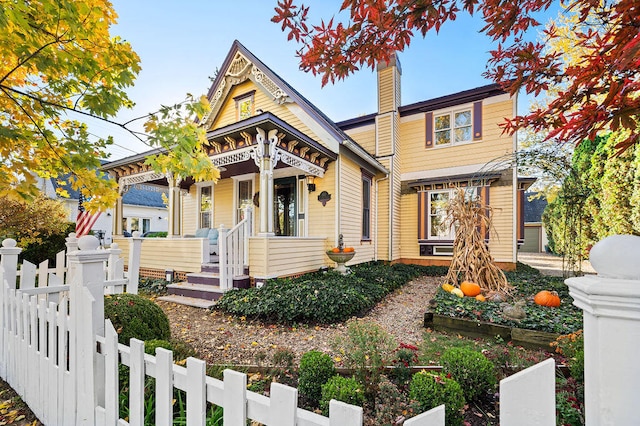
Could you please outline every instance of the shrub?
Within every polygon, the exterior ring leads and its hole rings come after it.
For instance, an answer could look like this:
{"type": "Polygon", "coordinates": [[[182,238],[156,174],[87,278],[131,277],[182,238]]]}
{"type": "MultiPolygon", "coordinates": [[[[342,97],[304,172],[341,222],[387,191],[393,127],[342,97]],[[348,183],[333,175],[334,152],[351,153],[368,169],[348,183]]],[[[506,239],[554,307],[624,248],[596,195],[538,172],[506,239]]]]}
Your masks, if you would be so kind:
{"type": "Polygon", "coordinates": [[[380,375],[391,358],[392,351],[395,347],[395,341],[391,335],[374,322],[361,320],[352,320],[347,323],[346,336],[336,339],[335,346],[343,357],[345,366],[355,369],[354,377],[365,387],[368,398],[373,398],[377,391],[380,375]]]}
{"type": "Polygon", "coordinates": [[[410,409],[406,396],[400,391],[396,385],[383,375],[380,382],[378,394],[376,398],[375,409],[375,424],[381,426],[394,426],[397,424],[396,420],[400,417],[405,415],[410,409]]]}
{"type": "Polygon", "coordinates": [[[157,296],[167,294],[167,286],[168,282],[164,279],[143,277],[139,279],[138,289],[140,293],[146,294],[157,295],[157,296]]]}
{"type": "Polygon", "coordinates": [[[420,413],[434,408],[445,403],[445,417],[447,425],[457,426],[462,424],[462,417],[461,410],[466,403],[463,392],[459,383],[453,379],[448,378],[443,374],[436,374],[423,371],[414,375],[410,384],[410,390],[409,394],[410,398],[416,402],[416,411],[420,413]]]}
{"type": "Polygon", "coordinates": [[[306,353],[301,357],[299,370],[298,389],[301,395],[311,407],[317,407],[319,401],[322,395],[322,391],[321,387],[335,374],[335,370],[333,361],[330,356],[318,351],[311,351],[306,353]]]}
{"type": "Polygon", "coordinates": [[[105,317],[111,320],[114,327],[118,332],[118,339],[120,343],[127,344],[131,338],[135,338],[144,341],[156,339],[167,340],[170,338],[170,329],[169,322],[167,317],[160,307],[149,300],[137,295],[124,293],[124,294],[111,295],[105,296],[105,317]]]}
{"type": "Polygon", "coordinates": [[[411,367],[415,365],[418,361],[417,353],[419,349],[413,345],[402,343],[394,350],[393,354],[392,363],[394,368],[392,375],[394,382],[400,387],[405,389],[412,376],[411,367]]]}
{"type": "Polygon", "coordinates": [[[572,377],[580,382],[584,382],[584,341],[583,330],[576,331],[578,332],[558,337],[551,345],[556,347],[555,351],[565,357],[572,377]]]}
{"type": "Polygon", "coordinates": [[[66,239],[70,233],[75,231],[75,222],[65,223],[65,226],[59,230],[59,232],[53,233],[43,238],[41,243],[30,244],[21,252],[20,257],[21,260],[26,260],[37,265],[45,260],[50,260],[50,267],[55,266],[56,256],[60,251],[66,250],[66,239]]]}
{"type": "Polygon", "coordinates": [[[344,276],[336,272],[306,274],[297,278],[269,280],[266,285],[260,288],[243,289],[226,293],[217,303],[215,307],[231,314],[273,322],[288,323],[322,323],[327,324],[339,322],[363,313],[370,309],[388,293],[398,288],[419,275],[434,273],[427,267],[398,264],[390,266],[382,263],[368,263],[354,266],[351,274],[344,276]]]}
{"type": "Polygon", "coordinates": [[[326,383],[322,385],[320,404],[320,408],[326,417],[329,413],[329,402],[333,399],[344,402],[348,404],[359,406],[363,406],[365,399],[364,390],[361,384],[353,378],[346,378],[337,375],[330,378],[326,383]]]}
{"type": "Polygon", "coordinates": [[[492,391],[496,384],[496,377],[493,363],[486,358],[483,354],[473,350],[461,348],[451,348],[444,352],[440,360],[445,372],[450,373],[453,378],[459,383],[463,390],[464,395],[467,401],[471,401],[486,394],[487,392],[492,391]]]}

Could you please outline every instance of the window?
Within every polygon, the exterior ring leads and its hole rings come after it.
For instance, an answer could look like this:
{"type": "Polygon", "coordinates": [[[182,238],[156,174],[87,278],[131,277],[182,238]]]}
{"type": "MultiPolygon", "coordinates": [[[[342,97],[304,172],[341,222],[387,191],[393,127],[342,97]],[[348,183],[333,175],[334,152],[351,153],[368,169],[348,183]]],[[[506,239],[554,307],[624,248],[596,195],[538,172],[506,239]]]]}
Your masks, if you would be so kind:
{"type": "Polygon", "coordinates": [[[131,232],[139,231],[143,234],[150,231],[150,227],[151,219],[147,218],[133,217],[128,218],[123,218],[123,230],[131,232]]]}
{"type": "MultiPolygon", "coordinates": [[[[451,226],[447,213],[447,208],[450,200],[452,200],[456,193],[456,189],[440,189],[419,193],[419,215],[421,223],[419,225],[419,240],[438,241],[453,241],[455,237],[455,226],[451,226]]],[[[477,187],[465,187],[465,199],[472,200],[477,198],[477,187]]]]}
{"type": "Polygon", "coordinates": [[[251,92],[238,96],[234,98],[236,105],[236,110],[237,120],[242,120],[253,116],[254,110],[254,97],[255,91],[251,91],[251,92]]]}
{"type": "Polygon", "coordinates": [[[236,224],[244,219],[245,211],[246,208],[252,206],[253,201],[252,180],[242,180],[237,182],[237,205],[236,224]]]}
{"type": "Polygon", "coordinates": [[[472,119],[471,108],[465,110],[455,111],[445,114],[435,115],[434,120],[434,127],[435,145],[439,146],[451,144],[463,143],[472,141],[472,119]]]}
{"type": "Polygon", "coordinates": [[[213,227],[213,207],[212,186],[203,186],[199,188],[200,190],[199,224],[199,228],[209,228],[213,227]]]}
{"type": "Polygon", "coordinates": [[[371,177],[363,173],[362,180],[362,240],[371,240],[371,216],[370,212],[371,206],[371,177]]]}

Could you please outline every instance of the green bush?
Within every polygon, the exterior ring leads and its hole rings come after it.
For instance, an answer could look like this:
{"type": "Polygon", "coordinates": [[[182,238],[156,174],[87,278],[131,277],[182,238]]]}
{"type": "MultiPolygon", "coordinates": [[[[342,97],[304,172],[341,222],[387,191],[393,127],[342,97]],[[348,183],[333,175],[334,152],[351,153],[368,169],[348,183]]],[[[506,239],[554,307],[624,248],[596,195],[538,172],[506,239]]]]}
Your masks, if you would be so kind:
{"type": "Polygon", "coordinates": [[[430,275],[443,272],[432,267],[397,264],[391,266],[378,262],[353,266],[349,275],[344,276],[333,271],[312,273],[296,278],[270,280],[261,288],[242,289],[226,293],[216,304],[216,308],[234,315],[272,322],[287,323],[320,323],[329,324],[343,321],[353,316],[364,313],[370,309],[386,295],[419,275],[430,275]]]}
{"type": "Polygon", "coordinates": [[[160,307],[149,300],[137,295],[125,293],[123,294],[111,295],[105,296],[104,305],[105,317],[111,321],[118,334],[119,343],[128,344],[131,338],[135,338],[143,341],[158,339],[163,340],[169,340],[170,336],[170,329],[169,322],[167,317],[160,307]]]}
{"type": "Polygon", "coordinates": [[[419,413],[427,411],[445,403],[445,417],[447,426],[457,426],[462,424],[462,417],[461,410],[466,403],[462,389],[459,383],[453,379],[448,378],[443,374],[436,374],[423,371],[414,375],[410,384],[409,397],[416,402],[416,411],[419,413]]]}
{"type": "Polygon", "coordinates": [[[393,426],[397,425],[397,419],[403,416],[407,417],[407,414],[410,410],[407,398],[399,389],[398,387],[387,378],[383,376],[380,381],[378,394],[375,403],[375,425],[380,426],[393,426]]]}
{"type": "Polygon", "coordinates": [[[43,238],[43,242],[36,244],[30,244],[20,253],[20,261],[26,260],[37,265],[45,260],[49,260],[49,266],[51,267],[55,266],[56,255],[61,251],[66,250],[66,239],[70,233],[75,232],[75,222],[70,222],[58,232],[43,238]]]}
{"type": "Polygon", "coordinates": [[[164,279],[153,278],[145,277],[141,277],[139,280],[138,289],[140,293],[154,295],[165,295],[167,292],[167,286],[169,283],[164,279]]]}
{"type": "Polygon", "coordinates": [[[359,382],[352,378],[346,378],[337,375],[330,378],[326,383],[322,385],[320,405],[323,415],[328,416],[329,412],[329,402],[333,399],[353,405],[360,406],[362,407],[365,401],[364,389],[359,382]]]}
{"type": "Polygon", "coordinates": [[[298,389],[300,394],[311,407],[317,407],[322,395],[322,385],[326,383],[331,377],[335,375],[335,370],[333,361],[330,356],[318,351],[311,351],[302,355],[300,362],[298,385],[298,389]]]}
{"type": "Polygon", "coordinates": [[[481,353],[473,350],[462,348],[452,348],[445,351],[440,360],[445,372],[449,373],[461,386],[466,400],[473,401],[491,391],[495,388],[496,382],[496,375],[493,363],[489,360],[481,353]]]}

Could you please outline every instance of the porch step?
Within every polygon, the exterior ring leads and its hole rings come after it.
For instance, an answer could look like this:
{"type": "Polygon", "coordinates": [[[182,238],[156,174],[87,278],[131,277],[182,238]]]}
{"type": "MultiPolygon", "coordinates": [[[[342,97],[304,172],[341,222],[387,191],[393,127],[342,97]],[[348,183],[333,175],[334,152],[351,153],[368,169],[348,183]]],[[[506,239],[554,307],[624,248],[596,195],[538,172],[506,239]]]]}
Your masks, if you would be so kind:
{"type": "Polygon", "coordinates": [[[183,283],[171,284],[167,286],[168,295],[175,295],[206,300],[207,301],[213,301],[219,299],[226,292],[216,285],[201,284],[193,283],[183,283]]]}
{"type": "Polygon", "coordinates": [[[216,270],[215,272],[204,271],[199,273],[187,273],[187,279],[188,283],[193,284],[197,284],[213,286],[219,286],[220,283],[219,278],[219,274],[216,270]]]}
{"type": "Polygon", "coordinates": [[[169,295],[157,298],[160,300],[199,308],[208,309],[215,305],[215,302],[213,301],[197,298],[183,296],[177,295],[169,295]]]}
{"type": "MultiPolygon", "coordinates": [[[[205,263],[201,264],[201,272],[204,273],[211,273],[218,274],[219,272],[219,263],[213,262],[209,262],[211,263],[205,263]]],[[[249,269],[246,265],[244,268],[244,275],[248,275],[249,273],[249,269]]]]}

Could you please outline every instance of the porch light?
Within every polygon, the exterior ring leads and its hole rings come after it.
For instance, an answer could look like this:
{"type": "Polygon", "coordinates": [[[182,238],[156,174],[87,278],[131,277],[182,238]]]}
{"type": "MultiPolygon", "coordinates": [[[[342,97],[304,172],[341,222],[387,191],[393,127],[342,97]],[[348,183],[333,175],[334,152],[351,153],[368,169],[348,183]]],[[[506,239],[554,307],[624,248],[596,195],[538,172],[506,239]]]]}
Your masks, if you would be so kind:
{"type": "Polygon", "coordinates": [[[166,281],[170,283],[173,282],[174,276],[174,270],[172,269],[168,269],[166,270],[165,271],[165,277],[166,281]]]}
{"type": "Polygon", "coordinates": [[[316,176],[310,175],[306,177],[307,183],[307,187],[309,192],[313,192],[316,190],[315,177],[316,176]]]}

